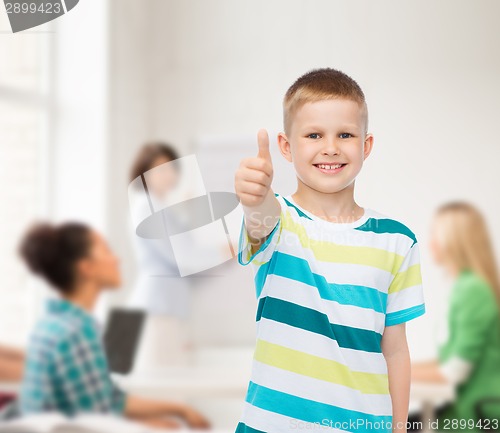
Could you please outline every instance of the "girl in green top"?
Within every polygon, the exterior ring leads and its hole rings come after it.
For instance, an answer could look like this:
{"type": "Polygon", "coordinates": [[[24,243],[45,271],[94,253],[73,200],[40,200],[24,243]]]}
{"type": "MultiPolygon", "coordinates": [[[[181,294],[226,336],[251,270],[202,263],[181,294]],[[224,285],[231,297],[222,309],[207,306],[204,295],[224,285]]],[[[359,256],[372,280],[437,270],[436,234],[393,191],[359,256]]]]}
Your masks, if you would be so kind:
{"type": "MultiPolygon", "coordinates": [[[[484,399],[498,398],[497,407],[500,408],[500,327],[499,300],[500,286],[494,254],[484,219],[478,210],[471,205],[463,202],[453,202],[441,206],[436,213],[432,227],[430,248],[435,262],[444,268],[448,274],[454,278],[454,284],[452,288],[448,316],[448,336],[446,341],[438,347],[438,360],[412,364],[412,380],[432,382],[451,383],[455,386],[456,400],[438,409],[437,414],[439,431],[479,431],[485,428],[500,429],[498,416],[490,415],[484,422],[480,423],[476,406],[481,405],[485,409],[484,399]]],[[[425,423],[429,420],[420,420],[425,423]]]]}

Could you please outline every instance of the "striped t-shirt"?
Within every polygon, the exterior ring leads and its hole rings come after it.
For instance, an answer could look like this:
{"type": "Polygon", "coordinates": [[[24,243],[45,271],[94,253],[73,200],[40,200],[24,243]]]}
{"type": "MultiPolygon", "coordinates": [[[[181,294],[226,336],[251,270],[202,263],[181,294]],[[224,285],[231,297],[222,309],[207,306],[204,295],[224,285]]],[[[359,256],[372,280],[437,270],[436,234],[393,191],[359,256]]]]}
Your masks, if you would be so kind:
{"type": "Polygon", "coordinates": [[[257,325],[256,345],[250,381],[237,433],[272,433],[310,430],[345,432],[392,431],[392,404],[389,392],[387,365],[381,349],[381,339],[385,327],[405,322],[424,314],[425,308],[421,278],[418,243],[412,231],[403,224],[366,207],[363,217],[353,223],[333,223],[318,217],[297,205],[290,196],[275,194],[281,206],[280,219],[267,239],[253,255],[247,232],[242,221],[239,243],[238,262],[243,265],[252,264],[258,305],[256,317],[257,325]]]}

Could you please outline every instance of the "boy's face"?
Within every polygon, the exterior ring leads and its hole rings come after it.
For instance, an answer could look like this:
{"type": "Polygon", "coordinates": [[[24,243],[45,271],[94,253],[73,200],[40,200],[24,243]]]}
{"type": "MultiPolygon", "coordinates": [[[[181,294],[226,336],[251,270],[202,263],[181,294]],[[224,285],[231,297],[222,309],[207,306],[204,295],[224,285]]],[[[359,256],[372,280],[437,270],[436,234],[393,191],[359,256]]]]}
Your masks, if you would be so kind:
{"type": "Polygon", "coordinates": [[[373,141],[373,136],[365,133],[365,120],[362,109],[357,102],[346,99],[333,99],[307,103],[298,109],[292,120],[288,137],[283,133],[279,133],[278,140],[281,152],[286,159],[294,164],[298,180],[308,187],[323,193],[336,193],[350,186],[354,187],[354,181],[361,169],[364,161],[371,152],[373,141]],[[327,163],[327,167],[320,166],[327,163]]]}

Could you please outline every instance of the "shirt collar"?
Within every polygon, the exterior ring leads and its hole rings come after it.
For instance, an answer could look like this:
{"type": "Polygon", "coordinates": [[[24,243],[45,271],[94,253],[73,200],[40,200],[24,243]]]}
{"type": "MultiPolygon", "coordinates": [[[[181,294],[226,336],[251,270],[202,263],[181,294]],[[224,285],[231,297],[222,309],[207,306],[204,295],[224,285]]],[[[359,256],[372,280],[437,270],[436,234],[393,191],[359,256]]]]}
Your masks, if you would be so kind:
{"type": "Polygon", "coordinates": [[[46,304],[47,312],[51,314],[62,315],[68,315],[72,316],[77,317],[85,321],[94,321],[93,317],[87,312],[82,308],[62,298],[58,298],[56,299],[49,299],[46,304]]]}

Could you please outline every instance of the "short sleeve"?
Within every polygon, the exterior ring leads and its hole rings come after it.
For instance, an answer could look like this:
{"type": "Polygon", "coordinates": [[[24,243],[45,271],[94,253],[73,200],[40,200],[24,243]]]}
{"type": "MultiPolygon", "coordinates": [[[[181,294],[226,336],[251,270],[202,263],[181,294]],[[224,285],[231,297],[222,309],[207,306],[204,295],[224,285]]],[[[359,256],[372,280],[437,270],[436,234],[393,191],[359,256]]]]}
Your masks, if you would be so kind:
{"type": "Polygon", "coordinates": [[[402,262],[389,287],[386,308],[386,313],[385,326],[390,326],[409,321],[424,314],[425,310],[420,264],[419,244],[415,241],[405,255],[402,262]]]}
{"type": "MultiPolygon", "coordinates": [[[[475,277],[472,277],[457,287],[458,293],[450,309],[451,319],[450,324],[453,328],[450,331],[450,339],[446,345],[447,359],[453,357],[458,357],[463,360],[475,363],[479,360],[483,351],[487,345],[491,330],[494,326],[498,326],[497,321],[498,311],[496,301],[493,293],[487,284],[475,277]]],[[[440,360],[444,362],[445,358],[440,360]]]]}
{"type": "Polygon", "coordinates": [[[275,226],[256,252],[252,255],[251,248],[252,245],[249,239],[248,233],[244,224],[245,220],[243,215],[241,226],[238,249],[238,262],[242,265],[247,265],[251,263],[257,266],[263,265],[269,261],[279,242],[281,235],[283,223],[283,206],[280,194],[275,194],[280,204],[281,208],[280,216],[275,226]]]}

